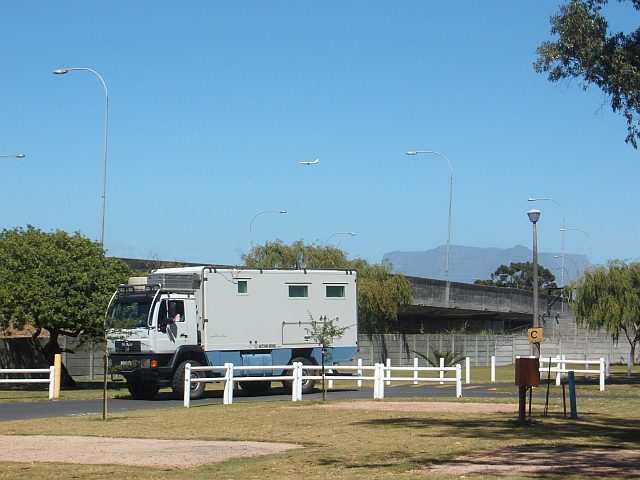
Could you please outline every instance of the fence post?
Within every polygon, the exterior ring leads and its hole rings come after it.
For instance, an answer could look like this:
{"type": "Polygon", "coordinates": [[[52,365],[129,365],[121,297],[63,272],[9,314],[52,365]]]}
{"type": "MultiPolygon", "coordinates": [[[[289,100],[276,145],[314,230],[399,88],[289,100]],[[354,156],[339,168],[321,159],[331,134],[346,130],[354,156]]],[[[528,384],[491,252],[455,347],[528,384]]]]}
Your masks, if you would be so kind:
{"type": "MultiPolygon", "coordinates": [[[[357,363],[358,367],[361,367],[362,365],[362,360],[363,359],[359,358],[357,363]]],[[[357,381],[357,385],[359,388],[362,387],[362,380],[360,379],[357,381]]],[[[359,377],[361,378],[362,376],[362,370],[360,369],[359,368],[357,372],[359,377]]]]}
{"type": "Polygon", "coordinates": [[[460,363],[456,364],[456,397],[458,398],[462,397],[462,377],[461,370],[462,368],[460,364],[458,364],[460,363]]]}
{"type": "Polygon", "coordinates": [[[292,364],[293,368],[291,371],[292,379],[292,400],[293,402],[298,401],[298,383],[297,379],[298,375],[298,362],[295,362],[292,364]]]}
{"type": "Polygon", "coordinates": [[[49,399],[53,399],[54,398],[55,388],[55,373],[56,371],[54,366],[51,366],[49,370],[50,370],[49,377],[49,399]]]}
{"type": "Polygon", "coordinates": [[[470,366],[471,362],[470,361],[470,357],[467,356],[465,360],[465,367],[466,383],[469,384],[471,383],[471,377],[470,366]]]}
{"type": "MultiPolygon", "coordinates": [[[[413,360],[414,372],[414,379],[417,379],[418,377],[418,369],[417,371],[418,365],[418,358],[416,357],[415,356],[413,360]]],[[[413,384],[416,385],[419,383],[417,380],[414,380],[413,384]]]]}
{"type": "Polygon", "coordinates": [[[492,383],[496,382],[496,358],[495,356],[491,356],[491,381],[492,383]]]}
{"type": "MultiPolygon", "coordinates": [[[[386,375],[387,380],[386,385],[391,385],[391,380],[390,382],[391,374],[391,370],[387,370],[386,375]]],[[[386,360],[386,364],[387,368],[390,368],[391,366],[391,359],[387,358],[386,360]]]]}
{"type": "Polygon", "coordinates": [[[183,395],[183,399],[184,407],[190,408],[190,401],[191,379],[191,364],[187,363],[185,366],[184,376],[183,395]]]}
{"type": "Polygon", "coordinates": [[[604,358],[600,358],[600,391],[604,391],[605,389],[605,362],[604,358]]]}
{"type": "Polygon", "coordinates": [[[225,384],[223,400],[223,404],[233,404],[233,382],[234,384],[233,377],[233,363],[225,363],[224,366],[226,370],[225,375],[225,384]]]}
{"type": "MultiPolygon", "coordinates": [[[[561,379],[562,375],[560,371],[559,370],[556,374],[556,386],[560,386],[561,384],[561,379]]],[[[557,369],[560,370],[561,370],[561,366],[562,364],[560,363],[561,357],[560,355],[557,355],[556,359],[557,357],[558,362],[556,365],[557,369]]]]}
{"type": "MultiPolygon", "coordinates": [[[[589,365],[587,362],[585,365],[585,370],[589,370],[589,365]]],[[[585,373],[584,376],[585,379],[588,379],[589,377],[589,373],[585,373]]],[[[584,360],[587,361],[588,361],[588,355],[585,354],[584,356],[584,360]]],[[[585,341],[585,345],[587,344],[585,341]]]]}
{"type": "MultiPolygon", "coordinates": [[[[445,373],[443,369],[444,367],[444,358],[442,357],[440,357],[439,366],[440,367],[439,378],[443,379],[445,375],[445,373]]],[[[445,383],[442,381],[438,382],[442,385],[445,383]]]]}

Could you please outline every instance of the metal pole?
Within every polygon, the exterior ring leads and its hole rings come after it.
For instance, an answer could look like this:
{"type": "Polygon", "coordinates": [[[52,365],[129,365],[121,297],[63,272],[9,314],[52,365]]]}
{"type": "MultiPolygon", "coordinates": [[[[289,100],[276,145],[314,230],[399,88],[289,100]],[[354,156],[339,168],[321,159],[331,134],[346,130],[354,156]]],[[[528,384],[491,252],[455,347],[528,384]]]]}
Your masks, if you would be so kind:
{"type": "Polygon", "coordinates": [[[100,236],[100,244],[104,250],[104,233],[105,211],[106,189],[107,157],[108,133],[108,92],[106,84],[101,76],[96,71],[89,68],[68,68],[64,69],[54,70],[54,74],[62,75],[67,73],[70,71],[74,71],[79,70],[88,71],[96,75],[102,83],[105,91],[105,123],[104,142],[103,169],[102,192],[101,221],[100,236]]]}
{"type": "Polygon", "coordinates": [[[449,302],[450,285],[449,278],[450,243],[451,231],[452,203],[452,196],[453,176],[451,163],[445,155],[435,151],[412,151],[406,152],[408,155],[423,154],[435,154],[445,159],[450,169],[450,186],[448,220],[448,227],[447,240],[446,255],[445,278],[446,285],[445,290],[445,301],[449,302]]]}

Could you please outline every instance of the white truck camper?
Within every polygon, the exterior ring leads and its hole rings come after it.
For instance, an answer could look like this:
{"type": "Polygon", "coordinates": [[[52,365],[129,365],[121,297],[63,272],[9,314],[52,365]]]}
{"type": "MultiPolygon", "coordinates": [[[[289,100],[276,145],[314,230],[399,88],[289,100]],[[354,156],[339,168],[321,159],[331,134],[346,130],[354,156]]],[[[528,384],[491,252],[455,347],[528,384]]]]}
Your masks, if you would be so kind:
{"type": "MultiPolygon", "coordinates": [[[[357,275],[354,270],[284,269],[203,266],[159,269],[145,277],[132,277],[128,284],[119,286],[108,307],[106,318],[108,334],[109,372],[124,376],[129,391],[135,399],[152,399],[163,386],[171,386],[177,396],[183,397],[185,364],[219,366],[229,363],[246,366],[275,366],[301,362],[307,365],[318,365],[321,361],[321,347],[310,337],[311,317],[317,321],[324,318],[339,321],[338,326],[349,327],[341,338],[335,339],[331,349],[332,362],[350,361],[357,351],[357,275]]],[[[270,387],[269,381],[245,382],[240,381],[241,388],[251,394],[265,393],[270,387]]],[[[192,383],[191,399],[203,396],[205,382],[192,383]]],[[[246,375],[275,376],[282,375],[283,371],[249,370],[246,375]]],[[[219,373],[195,371],[192,376],[219,376],[219,373]]],[[[315,386],[312,380],[303,384],[303,392],[308,393],[315,386]]],[[[291,385],[283,382],[286,389],[291,389],[291,385]]]]}

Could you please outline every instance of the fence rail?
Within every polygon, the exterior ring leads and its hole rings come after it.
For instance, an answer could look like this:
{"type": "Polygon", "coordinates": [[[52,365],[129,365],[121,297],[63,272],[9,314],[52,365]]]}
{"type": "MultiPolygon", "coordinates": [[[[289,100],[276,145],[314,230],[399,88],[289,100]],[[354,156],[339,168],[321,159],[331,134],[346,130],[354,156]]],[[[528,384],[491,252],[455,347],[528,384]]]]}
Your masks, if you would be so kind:
{"type": "Polygon", "coordinates": [[[374,365],[340,366],[340,370],[354,371],[356,375],[311,375],[304,373],[310,371],[319,371],[323,367],[315,365],[304,365],[299,362],[295,362],[291,365],[275,366],[240,366],[227,363],[223,366],[200,366],[194,367],[189,363],[185,364],[184,407],[190,407],[190,395],[192,383],[225,382],[223,398],[223,404],[232,404],[235,382],[286,381],[292,382],[292,401],[302,401],[302,382],[308,380],[358,380],[359,384],[363,380],[370,380],[374,382],[373,395],[374,399],[383,399],[385,382],[389,385],[393,381],[401,381],[426,382],[455,383],[456,387],[455,395],[459,399],[462,395],[462,376],[460,363],[453,367],[393,367],[378,363],[374,365]],[[236,376],[234,372],[265,371],[291,371],[291,375],[257,376],[236,376]],[[191,377],[192,372],[221,372],[224,376],[213,378],[207,377],[203,378],[191,377]],[[391,372],[401,372],[410,371],[415,372],[413,377],[393,377],[391,372]],[[438,377],[420,377],[419,372],[438,372],[438,377]],[[445,377],[445,372],[455,372],[455,377],[445,377]],[[372,375],[363,376],[362,371],[372,371],[372,375]]]}
{"type": "Polygon", "coordinates": [[[560,385],[563,374],[566,374],[570,371],[587,375],[594,373],[599,374],[599,383],[600,391],[605,391],[605,378],[606,376],[605,361],[604,357],[597,360],[580,360],[566,359],[564,355],[562,356],[540,358],[540,367],[539,369],[541,376],[545,373],[555,373],[556,385],[560,385]],[[568,368],[567,365],[584,365],[586,368],[568,368]],[[594,365],[598,367],[598,370],[590,370],[588,365],[594,365]],[[544,367],[545,363],[549,366],[544,367]]]}
{"type": "Polygon", "coordinates": [[[55,367],[52,366],[47,369],[0,369],[0,375],[25,374],[48,374],[48,378],[0,378],[0,384],[19,383],[32,383],[36,384],[41,383],[49,383],[49,399],[53,399],[55,394],[55,367]]]}

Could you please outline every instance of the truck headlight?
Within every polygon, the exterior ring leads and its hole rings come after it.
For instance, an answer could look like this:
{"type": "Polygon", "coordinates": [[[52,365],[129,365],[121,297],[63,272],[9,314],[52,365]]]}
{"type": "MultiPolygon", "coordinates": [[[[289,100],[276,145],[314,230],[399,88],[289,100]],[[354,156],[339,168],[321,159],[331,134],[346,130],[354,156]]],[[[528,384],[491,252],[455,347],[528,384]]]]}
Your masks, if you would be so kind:
{"type": "Polygon", "coordinates": [[[144,359],[142,359],[140,364],[141,368],[150,368],[150,359],[146,358],[144,359]]]}

